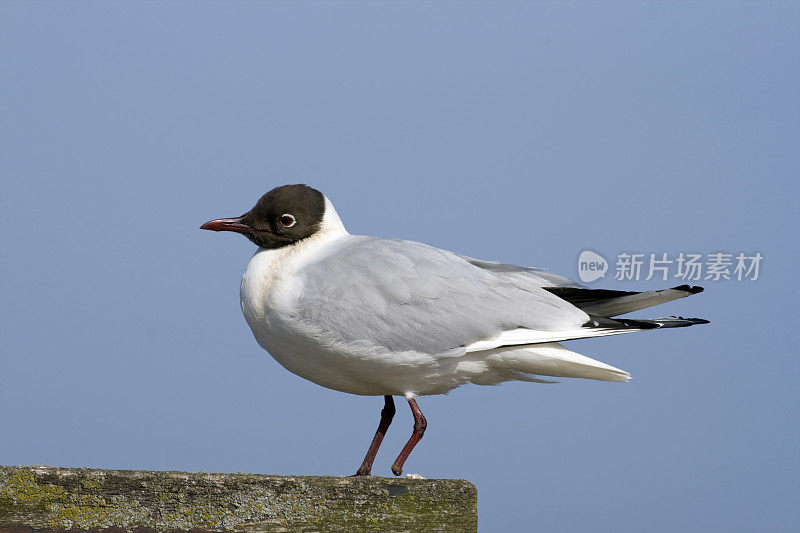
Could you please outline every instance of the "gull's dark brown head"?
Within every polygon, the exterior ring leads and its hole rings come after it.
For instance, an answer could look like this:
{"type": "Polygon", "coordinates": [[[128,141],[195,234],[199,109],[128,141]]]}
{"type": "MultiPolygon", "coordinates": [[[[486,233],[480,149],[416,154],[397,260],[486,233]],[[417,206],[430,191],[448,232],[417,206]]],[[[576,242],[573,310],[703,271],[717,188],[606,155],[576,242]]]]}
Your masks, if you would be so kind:
{"type": "Polygon", "coordinates": [[[320,227],[325,211],[325,198],[322,193],[304,184],[280,186],[263,195],[252,209],[240,217],[211,220],[199,228],[214,231],[230,231],[240,233],[262,248],[280,248],[294,243],[313,235],[320,227]]]}

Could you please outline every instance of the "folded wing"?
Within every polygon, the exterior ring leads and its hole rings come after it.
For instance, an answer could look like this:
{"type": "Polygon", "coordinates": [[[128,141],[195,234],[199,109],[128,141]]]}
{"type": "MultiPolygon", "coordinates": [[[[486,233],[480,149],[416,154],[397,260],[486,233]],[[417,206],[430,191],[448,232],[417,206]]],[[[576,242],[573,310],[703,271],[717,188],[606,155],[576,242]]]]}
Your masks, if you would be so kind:
{"type": "Polygon", "coordinates": [[[342,342],[394,352],[409,350],[446,358],[468,356],[469,362],[484,361],[487,371],[470,379],[477,383],[514,379],[537,381],[534,375],[587,378],[611,381],[625,381],[630,377],[625,371],[570,351],[560,345],[560,341],[706,323],[703,319],[670,318],[647,320],[615,319],[611,317],[701,292],[701,288],[684,286],[658,291],[636,292],[589,289],[568,278],[550,274],[539,269],[482,261],[458,255],[415,242],[356,236],[350,236],[333,247],[324,261],[311,263],[299,272],[303,289],[297,301],[296,317],[298,321],[324,332],[342,342]]]}
{"type": "Polygon", "coordinates": [[[416,242],[355,236],[350,236],[333,246],[324,261],[313,262],[298,272],[303,290],[297,301],[297,319],[348,342],[368,343],[394,351],[411,350],[435,355],[464,353],[468,345],[519,328],[550,332],[579,329],[591,317],[572,304],[524,278],[504,276],[476,266],[455,254],[416,242]]]}

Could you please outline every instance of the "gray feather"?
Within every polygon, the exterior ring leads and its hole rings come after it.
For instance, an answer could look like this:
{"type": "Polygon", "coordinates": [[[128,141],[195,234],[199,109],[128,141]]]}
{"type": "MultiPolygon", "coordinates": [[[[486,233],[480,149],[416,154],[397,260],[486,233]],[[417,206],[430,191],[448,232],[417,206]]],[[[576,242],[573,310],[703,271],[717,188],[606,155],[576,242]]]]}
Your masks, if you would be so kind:
{"type": "Polygon", "coordinates": [[[536,284],[543,287],[567,287],[584,288],[584,286],[569,278],[548,272],[543,269],[534,267],[527,267],[498,262],[484,261],[465,256],[459,256],[475,266],[509,278],[515,278],[521,281],[536,284]]]}
{"type": "Polygon", "coordinates": [[[301,322],[324,331],[345,342],[371,344],[395,351],[410,350],[431,354],[443,354],[505,331],[521,327],[549,331],[578,327],[588,320],[588,315],[571,304],[543,289],[541,278],[527,274],[519,275],[477,265],[455,254],[415,242],[349,235],[333,245],[323,260],[310,263],[299,271],[303,292],[297,301],[296,318],[301,322]]]}

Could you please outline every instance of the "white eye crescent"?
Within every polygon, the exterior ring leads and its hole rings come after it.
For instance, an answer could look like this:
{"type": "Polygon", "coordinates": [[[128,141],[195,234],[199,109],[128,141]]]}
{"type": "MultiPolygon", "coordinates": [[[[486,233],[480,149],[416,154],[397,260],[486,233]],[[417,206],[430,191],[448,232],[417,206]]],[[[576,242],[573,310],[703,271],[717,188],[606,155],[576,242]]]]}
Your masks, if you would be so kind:
{"type": "Polygon", "coordinates": [[[294,216],[290,214],[283,214],[279,219],[280,224],[284,227],[289,228],[296,224],[296,220],[294,216]]]}

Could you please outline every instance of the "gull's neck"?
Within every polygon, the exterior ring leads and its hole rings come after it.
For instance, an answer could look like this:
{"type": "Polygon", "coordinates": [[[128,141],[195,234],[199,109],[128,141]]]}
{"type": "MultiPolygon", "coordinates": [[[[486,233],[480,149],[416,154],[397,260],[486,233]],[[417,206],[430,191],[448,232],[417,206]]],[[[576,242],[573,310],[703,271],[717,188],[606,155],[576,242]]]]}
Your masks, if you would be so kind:
{"type": "Polygon", "coordinates": [[[345,228],[340,218],[333,205],[327,197],[325,197],[325,208],[322,220],[320,223],[320,228],[311,238],[315,237],[319,234],[344,235],[349,234],[345,228]]]}

